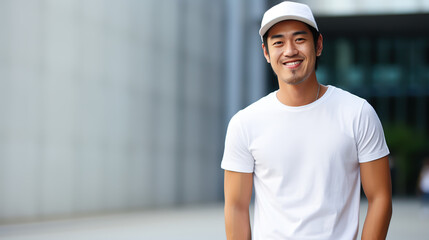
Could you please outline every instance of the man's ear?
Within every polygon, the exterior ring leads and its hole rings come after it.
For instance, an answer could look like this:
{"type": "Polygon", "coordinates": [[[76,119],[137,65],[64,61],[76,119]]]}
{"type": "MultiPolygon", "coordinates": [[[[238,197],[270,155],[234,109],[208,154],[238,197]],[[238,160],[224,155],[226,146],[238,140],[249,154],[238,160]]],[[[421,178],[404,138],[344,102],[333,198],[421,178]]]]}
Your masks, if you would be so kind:
{"type": "Polygon", "coordinates": [[[265,57],[267,62],[270,63],[270,57],[268,52],[266,48],[264,43],[262,43],[262,47],[264,55],[264,57],[265,57]]]}
{"type": "Polygon", "coordinates": [[[323,46],[323,39],[322,34],[319,34],[318,40],[317,42],[317,46],[316,55],[319,56],[322,54],[323,46]]]}

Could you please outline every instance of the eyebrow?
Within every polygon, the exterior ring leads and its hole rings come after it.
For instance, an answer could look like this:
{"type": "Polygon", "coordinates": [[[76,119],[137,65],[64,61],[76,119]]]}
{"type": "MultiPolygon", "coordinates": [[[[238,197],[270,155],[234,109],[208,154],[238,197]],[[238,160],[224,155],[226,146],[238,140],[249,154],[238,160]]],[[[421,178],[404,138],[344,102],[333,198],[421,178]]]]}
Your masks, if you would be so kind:
{"type": "MultiPolygon", "coordinates": [[[[295,32],[292,34],[293,36],[302,35],[308,34],[308,32],[306,31],[299,31],[295,32]]],[[[285,37],[284,36],[283,34],[276,34],[278,35],[274,35],[270,37],[270,39],[281,38],[285,37]]]]}
{"type": "Polygon", "coordinates": [[[309,33],[306,31],[296,31],[298,32],[295,32],[291,35],[295,36],[298,35],[304,35],[309,33]]]}

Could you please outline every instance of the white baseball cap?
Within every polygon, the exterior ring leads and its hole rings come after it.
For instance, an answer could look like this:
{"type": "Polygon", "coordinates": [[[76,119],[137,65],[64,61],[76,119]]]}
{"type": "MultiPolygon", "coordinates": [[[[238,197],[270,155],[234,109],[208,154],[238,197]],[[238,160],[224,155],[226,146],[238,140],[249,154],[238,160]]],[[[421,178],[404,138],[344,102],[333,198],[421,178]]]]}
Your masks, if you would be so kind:
{"type": "Polygon", "coordinates": [[[286,20],[295,20],[303,22],[313,27],[318,31],[319,31],[315,20],[311,10],[308,5],[303,4],[289,1],[285,1],[281,3],[274,6],[265,12],[261,23],[261,27],[259,31],[260,36],[262,40],[265,33],[274,25],[279,22],[286,20]]]}

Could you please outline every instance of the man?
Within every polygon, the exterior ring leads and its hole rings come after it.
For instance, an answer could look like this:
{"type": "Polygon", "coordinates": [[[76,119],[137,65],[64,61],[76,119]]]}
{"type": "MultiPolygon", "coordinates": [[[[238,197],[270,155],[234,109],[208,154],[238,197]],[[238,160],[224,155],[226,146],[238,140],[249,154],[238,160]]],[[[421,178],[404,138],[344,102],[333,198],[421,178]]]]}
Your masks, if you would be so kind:
{"type": "Polygon", "coordinates": [[[322,54],[323,41],[311,11],[307,5],[291,2],[283,2],[268,10],[263,16],[260,33],[264,55],[278,78],[279,89],[240,111],[231,120],[228,127],[223,158],[221,166],[225,171],[225,217],[227,240],[250,239],[267,240],[272,239],[341,240],[356,239],[358,234],[360,190],[361,183],[368,201],[368,210],[362,233],[362,239],[385,239],[391,216],[391,188],[389,168],[387,156],[389,152],[385,140],[381,124],[374,110],[365,100],[333,86],[324,86],[318,83],[315,72],[317,58],[322,54]],[[249,208],[253,185],[255,190],[255,201],[254,222],[251,235],[249,216],[249,208]]]}

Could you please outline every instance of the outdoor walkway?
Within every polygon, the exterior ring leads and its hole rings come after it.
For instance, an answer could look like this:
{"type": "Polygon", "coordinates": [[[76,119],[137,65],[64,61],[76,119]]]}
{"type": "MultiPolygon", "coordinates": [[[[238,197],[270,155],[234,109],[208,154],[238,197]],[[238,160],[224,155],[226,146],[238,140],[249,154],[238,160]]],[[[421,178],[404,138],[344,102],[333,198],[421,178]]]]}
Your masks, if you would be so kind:
{"type": "MultiPolygon", "coordinates": [[[[7,240],[114,240],[212,240],[224,240],[223,206],[219,204],[175,209],[168,209],[110,215],[43,222],[5,225],[0,225],[0,240],[7,240]]],[[[418,201],[414,199],[394,199],[394,212],[388,237],[389,240],[425,240],[429,239],[429,216],[424,216],[418,201]]],[[[362,202],[361,216],[364,216],[367,204],[362,202]]]]}

